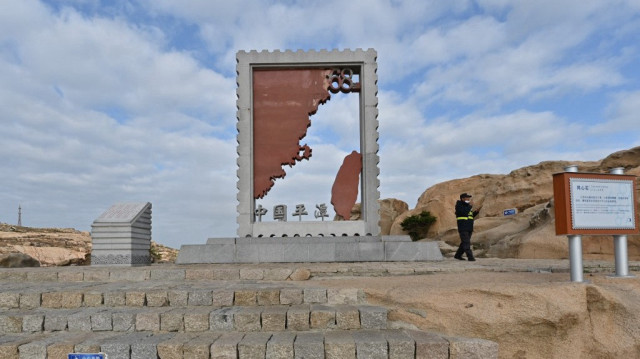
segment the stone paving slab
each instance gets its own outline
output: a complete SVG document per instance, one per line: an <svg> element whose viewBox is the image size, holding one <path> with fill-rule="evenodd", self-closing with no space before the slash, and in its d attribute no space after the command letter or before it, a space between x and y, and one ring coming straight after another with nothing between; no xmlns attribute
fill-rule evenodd
<svg viewBox="0 0 640 359"><path fill-rule="evenodd" d="M356 359L356 344L350 331L333 331L325 333L325 359Z"/></svg>
<svg viewBox="0 0 640 359"><path fill-rule="evenodd" d="M406 332L399 330L396 331L389 331L386 333L386 337L388 344L388 351L389 359L415 358L415 341Z"/></svg>
<svg viewBox="0 0 640 359"><path fill-rule="evenodd" d="M415 355L416 359L445 359L449 358L449 342L444 338L438 335L414 330L408 330L404 332L409 335L415 341Z"/></svg>
<svg viewBox="0 0 640 359"><path fill-rule="evenodd" d="M273 333L266 346L266 358L277 359L288 359L294 357L294 342L296 334L292 332L280 332L276 333Z"/></svg>
<svg viewBox="0 0 640 359"><path fill-rule="evenodd" d="M294 353L296 359L324 359L324 337L322 333L315 333L305 332L297 334L294 343Z"/></svg>
<svg viewBox="0 0 640 359"><path fill-rule="evenodd" d="M370 330L365 330L361 331L357 331L352 334L356 345L357 358L378 359L384 359L388 358L388 345L387 340L384 334L378 331Z"/></svg>
<svg viewBox="0 0 640 359"><path fill-rule="evenodd" d="M449 359L456 359L479 358L494 358L498 357L498 347L497 343L483 339L471 338L448 337L449 345Z"/></svg>

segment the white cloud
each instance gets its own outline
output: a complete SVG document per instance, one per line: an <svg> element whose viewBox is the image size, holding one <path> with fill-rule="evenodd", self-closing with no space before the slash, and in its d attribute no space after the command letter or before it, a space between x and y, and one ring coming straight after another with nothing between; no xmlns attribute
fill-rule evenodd
<svg viewBox="0 0 640 359"><path fill-rule="evenodd" d="M428 187L440 181L468 176L480 173L507 173L520 166L531 165L548 159L562 159L562 154L555 150L545 150L562 147L567 140L568 133L578 144L585 133L583 126L570 123L548 112L537 113L520 111L498 116L471 115L455 120L441 119L427 122L410 128L414 135L407 137L404 133L400 138L387 139L381 149L381 166L384 180L382 184L384 195L399 198L411 203Z"/></svg>
<svg viewBox="0 0 640 359"><path fill-rule="evenodd" d="M637 141L640 141L640 91L635 91L631 92L625 92L619 93L613 96L613 101L606 110L607 116L607 121L593 126L589 130L590 134L597 135L616 133L633 133L637 134Z"/></svg>
<svg viewBox="0 0 640 359"><path fill-rule="evenodd" d="M518 167L552 159L589 160L640 143L637 118L640 108L638 84L637 1L588 2L573 0L533 2L492 0L444 2L440 1L331 1L322 3L233 1L153 1L102 3L89 0L71 0L46 5L34 0L7 2L0 13L0 121L3 143L0 147L0 166L12 170L0 180L0 221L13 221L18 204L22 204L25 224L88 228L92 220L116 201L151 201L154 206L154 237L167 244L202 243L209 236L233 236L236 228L235 54L237 50L272 49L375 48L378 52L381 190L382 197L396 196L412 205L425 188L438 182L479 173L506 173ZM358 108L351 95L335 96L314 115L306 140L314 150L312 159L298 164L274 188L266 200L293 205L304 202L311 211L318 202L326 202L339 165L358 142Z"/></svg>
<svg viewBox="0 0 640 359"><path fill-rule="evenodd" d="M15 6L6 16L24 27L23 31L3 32L0 38L0 80L0 115L6 140L0 150L3 168L12 168L11 175L4 178L2 187L11 189L11 193L1 193L3 198L24 207L24 223L33 225L70 226L86 229L94 218L116 201L153 201L157 237L175 246L179 246L179 231L163 224L172 216L183 226L195 227L200 236L192 241L205 239L204 229L216 224L225 227L214 219L208 226L198 227L206 218L225 218L224 213L235 213L234 194L226 192L214 192L215 186L234 188L235 158L235 142L233 138L235 118L235 82L199 65L189 54L165 49L162 33L157 29L129 24L121 18L113 19L85 16L68 7L55 14L36 2L21 2L24 7ZM213 205L196 209L186 204L206 197ZM218 210L212 203L225 203Z"/></svg>

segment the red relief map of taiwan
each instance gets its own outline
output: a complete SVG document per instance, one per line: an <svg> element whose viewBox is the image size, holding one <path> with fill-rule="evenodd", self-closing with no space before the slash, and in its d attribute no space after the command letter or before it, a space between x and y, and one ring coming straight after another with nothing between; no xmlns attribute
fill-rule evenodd
<svg viewBox="0 0 640 359"><path fill-rule="evenodd" d="M299 161L311 158L311 149L306 144L301 146L300 142L306 135L307 129L311 124L309 117L317 111L319 105L327 101L330 97L328 89L330 82L328 76L332 70L320 69L254 69L253 74L253 112L254 198L263 198L273 186L275 178L284 178L286 174L282 166L286 165L293 166Z"/></svg>

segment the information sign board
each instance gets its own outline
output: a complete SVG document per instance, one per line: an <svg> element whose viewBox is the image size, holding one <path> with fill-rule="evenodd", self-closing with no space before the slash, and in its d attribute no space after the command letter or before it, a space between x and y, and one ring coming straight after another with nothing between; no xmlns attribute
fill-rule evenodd
<svg viewBox="0 0 640 359"><path fill-rule="evenodd" d="M107 357L105 353L72 353L68 354L68 359L107 359Z"/></svg>
<svg viewBox="0 0 640 359"><path fill-rule="evenodd" d="M556 231L556 235L613 235L636 234L640 233L638 222L638 205L636 195L636 176L626 175L566 172L554 174L553 178Z"/></svg>
<svg viewBox="0 0 640 359"><path fill-rule="evenodd" d="M509 216L517 214L517 209L515 208L511 208L513 209L506 209L503 211L503 215L505 216Z"/></svg>
<svg viewBox="0 0 640 359"><path fill-rule="evenodd" d="M595 179L579 178L570 178L572 221L572 229L635 229L635 210L633 200L633 181L629 180Z"/></svg>

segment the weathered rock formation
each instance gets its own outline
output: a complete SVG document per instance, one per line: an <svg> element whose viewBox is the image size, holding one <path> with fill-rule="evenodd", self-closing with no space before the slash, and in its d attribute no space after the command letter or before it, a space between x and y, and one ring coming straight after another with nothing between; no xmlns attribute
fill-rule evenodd
<svg viewBox="0 0 640 359"><path fill-rule="evenodd" d="M381 234L389 234L392 226L396 219L401 215L409 210L408 204L406 202L393 198L385 199L379 200L380 208L380 220L379 224L381 229Z"/></svg>
<svg viewBox="0 0 640 359"><path fill-rule="evenodd" d="M617 152L600 161L584 162L550 161L516 170L507 175L492 175L484 174L437 184L427 189L420 197L415 208L399 216L391 227L389 234L404 234L400 224L407 216L415 215L425 210L430 212L438 218L429 231L428 240L441 240L455 246L459 243L454 212L454 205L461 192L468 192L474 195L474 208L481 208L480 215L476 219L474 236L471 241L476 249L488 256L508 258L566 258L568 254L566 236L555 236L552 177L554 173L563 172L565 167L572 164L578 165L581 172L608 173L610 169L617 167L625 167L625 174L640 175L640 146L632 149ZM611 259L613 255L613 245L611 236L583 236L583 251L586 259ZM631 260L640 259L640 236L629 236L629 255ZM503 209L517 208L518 214L514 216L503 216Z"/></svg>
<svg viewBox="0 0 640 359"><path fill-rule="evenodd" d="M388 316L390 320L413 324L419 329L469 337L479 337L499 343L499 358L534 359L560 358L567 359L640 358L640 281L633 279L612 279L602 275L589 276L590 284L569 283L567 273L521 273L475 272L469 271L464 273L455 273L435 275L352 279L350 284L365 287L368 302L393 308Z"/></svg>
<svg viewBox="0 0 640 359"><path fill-rule="evenodd" d="M34 258L24 253L7 253L9 254L0 255L0 267L7 268L37 267L40 267L40 262Z"/></svg>
<svg viewBox="0 0 640 359"><path fill-rule="evenodd" d="M89 232L83 232L72 229L64 228L36 228L12 226L2 224L0 227L0 254L13 253L24 253L34 258L40 262L42 266L55 266L75 264L81 265L87 263L91 249L91 240Z"/></svg>
<svg viewBox="0 0 640 359"><path fill-rule="evenodd" d="M381 229L381 235L389 235L392 225L399 216L409 210L408 204L404 201L393 198L392 198L378 200L380 208L379 212L380 216L379 224ZM361 203L356 203L351 210L350 215L350 220L361 220ZM333 220L343 220L343 218L338 215Z"/></svg>

